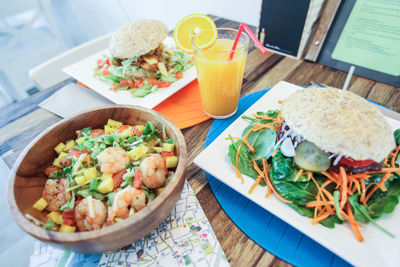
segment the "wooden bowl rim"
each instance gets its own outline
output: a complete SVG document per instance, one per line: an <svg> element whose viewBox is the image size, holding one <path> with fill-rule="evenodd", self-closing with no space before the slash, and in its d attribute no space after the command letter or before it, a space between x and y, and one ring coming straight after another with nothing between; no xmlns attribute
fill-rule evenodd
<svg viewBox="0 0 400 267"><path fill-rule="evenodd" d="M181 131L168 117L154 110L138 106L130 105L117 105L110 106L108 105L87 110L76 114L70 117L63 119L47 128L31 141L21 153L10 171L7 191L8 207L14 219L21 228L29 234L42 240L58 243L76 243L82 241L88 241L101 238L109 235L114 232L133 226L138 222L148 217L161 205L163 200L169 198L184 177L184 173L187 166L187 153L185 140ZM47 230L35 224L26 218L20 211L15 199L14 189L16 174L20 164L30 150L36 143L41 138L54 129L65 123L75 119L80 116L96 111L112 109L122 109L129 109L141 112L149 113L153 116L158 117L169 126L176 136L179 147L179 158L178 165L175 172L175 176L168 185L157 198L144 208L139 211L133 216L115 224L101 229L85 232L63 233Z"/></svg>

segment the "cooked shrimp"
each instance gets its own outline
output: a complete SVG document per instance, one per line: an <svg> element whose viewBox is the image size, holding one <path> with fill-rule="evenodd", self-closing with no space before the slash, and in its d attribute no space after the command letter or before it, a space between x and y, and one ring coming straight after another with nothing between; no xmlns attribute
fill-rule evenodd
<svg viewBox="0 0 400 267"><path fill-rule="evenodd" d="M98 161L101 166L101 172L106 173L111 173L113 174L125 169L126 165L128 164L130 160L128 155L126 151L120 147L110 147L108 148L107 148L98 155L97 158Z"/></svg>
<svg viewBox="0 0 400 267"><path fill-rule="evenodd" d="M129 215L130 208L132 208L136 211L138 211L146 206L146 196L144 192L131 186L129 186L116 193L112 206L109 210L108 219L109 221L113 221L114 217L126 219Z"/></svg>
<svg viewBox="0 0 400 267"><path fill-rule="evenodd" d="M100 201L89 196L78 203L78 204L75 208L75 221L79 231L86 231L97 230L101 228L105 222L107 217L106 212L106 208L104 204Z"/></svg>
<svg viewBox="0 0 400 267"><path fill-rule="evenodd" d="M122 134L125 130L129 130L129 135L131 136L135 135L134 134L132 127L133 126L127 125L122 125L115 128L115 133L120 134Z"/></svg>
<svg viewBox="0 0 400 267"><path fill-rule="evenodd" d="M43 191L43 197L48 203L47 207L45 208L49 211L57 211L61 208L60 207L67 203L70 198L71 198L71 194L70 192L66 192L66 188L68 184L68 179L64 178L62 178L58 180L50 179L47 180Z"/></svg>
<svg viewBox="0 0 400 267"><path fill-rule="evenodd" d="M90 135L91 138L96 138L105 134L105 130L103 129L92 129Z"/></svg>
<svg viewBox="0 0 400 267"><path fill-rule="evenodd" d="M161 155L157 154L152 154L151 156L143 160L140 165L139 168L142 180L145 186L152 189L160 187L164 185L167 178L168 171L166 167L166 161Z"/></svg>

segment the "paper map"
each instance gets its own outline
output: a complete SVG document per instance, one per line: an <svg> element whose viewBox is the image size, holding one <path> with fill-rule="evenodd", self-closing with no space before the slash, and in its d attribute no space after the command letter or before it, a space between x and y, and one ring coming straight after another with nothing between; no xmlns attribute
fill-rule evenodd
<svg viewBox="0 0 400 267"><path fill-rule="evenodd" d="M193 191L187 181L186 181L179 199L175 207L167 218L161 225L146 236L131 245L115 251L111 251L100 254L86 254L76 253L55 248L43 242L37 241L35 243L34 253L31 257L29 266L38 267L56 266L60 267L85 266L99 266L103 267L114 266L229 266L224 253Z"/></svg>

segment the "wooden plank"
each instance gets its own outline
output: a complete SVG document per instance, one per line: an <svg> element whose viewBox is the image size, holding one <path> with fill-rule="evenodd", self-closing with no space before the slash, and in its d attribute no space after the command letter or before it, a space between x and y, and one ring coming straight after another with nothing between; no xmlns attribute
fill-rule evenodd
<svg viewBox="0 0 400 267"><path fill-rule="evenodd" d="M312 38L306 56L305 54L305 59L315 62L317 59L324 42L327 34L332 23L336 13L340 5L341 0L326 0L323 8L323 12L318 23L318 25Z"/></svg>

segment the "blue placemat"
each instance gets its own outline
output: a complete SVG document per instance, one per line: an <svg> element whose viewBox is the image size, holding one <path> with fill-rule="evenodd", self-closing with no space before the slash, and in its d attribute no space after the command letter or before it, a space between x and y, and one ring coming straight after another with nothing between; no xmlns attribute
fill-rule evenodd
<svg viewBox="0 0 400 267"><path fill-rule="evenodd" d="M207 173L207 178L211 188L217 200L223 209L230 218L246 235L263 248L276 256L289 263L298 266L352 266L338 256L283 221L249 200ZM214 121L208 133L205 144L205 148L221 133L245 111L269 90L259 91L241 98L239 102L238 110L235 115L227 119Z"/></svg>

